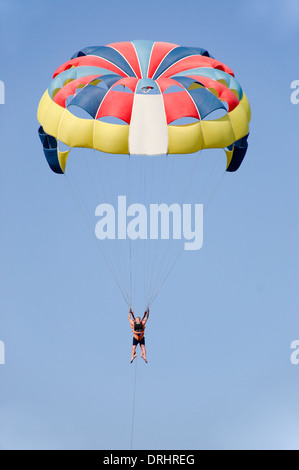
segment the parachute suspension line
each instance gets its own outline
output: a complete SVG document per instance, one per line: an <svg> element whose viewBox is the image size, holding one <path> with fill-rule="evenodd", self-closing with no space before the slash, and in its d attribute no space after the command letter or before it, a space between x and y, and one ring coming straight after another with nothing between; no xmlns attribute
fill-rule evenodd
<svg viewBox="0 0 299 470"><path fill-rule="evenodd" d="M144 244L146 253L144 270L145 288L145 295L144 299L147 307L148 299L149 281L150 277L149 274L151 271L151 264L154 258L154 253L150 258L150 251L151 253L150 247L152 244L152 242L149 238ZM147 162L150 167L150 178L146 180L146 171L144 171L145 180L147 184L145 186L145 202L148 208L152 200L153 191L154 177L154 171L155 157L151 157Z"/></svg>
<svg viewBox="0 0 299 470"><path fill-rule="evenodd" d="M155 157L150 157L145 159L144 176L144 200L146 206L149 210L153 195L154 175L154 171ZM151 247L153 242L150 238L150 233L149 238L143 242L144 246L144 251L145 255L144 257L145 261L144 272L144 306L146 311L148 305L148 296L150 273L151 263L153 260L153 256L151 256Z"/></svg>
<svg viewBox="0 0 299 470"><path fill-rule="evenodd" d="M226 170L225 170L222 175L216 187L213 191L208 200L206 204L206 210L207 210L219 189L222 184L223 181L226 174Z"/></svg>
<svg viewBox="0 0 299 470"><path fill-rule="evenodd" d="M96 205L101 202L101 196L99 191L100 189L99 181L101 182L101 186L104 193L104 186L100 173L99 175L99 179L97 183L94 179L94 172L91 171L90 165L91 159L87 157L86 153L81 148L81 151L87 170L95 196ZM124 290L126 284L124 280L125 278L125 274L123 265L121 263L122 260L119 260L117 251L112 249L111 250L112 254L120 268L123 277L122 281ZM106 165L106 174L108 175L109 185L107 186L111 187L110 183L111 179L110 173L107 163ZM97 157L95 149L93 149L93 155L97 161ZM97 170L99 165L96 165ZM108 258L109 258L108 252L107 254ZM102 243L105 245L105 242ZM111 192L112 195L112 189Z"/></svg>
<svg viewBox="0 0 299 470"><path fill-rule="evenodd" d="M80 214L90 232L92 240L100 251L104 259L106 264L109 269L118 288L125 302L129 307L128 294L123 289L120 284L108 258L107 254L103 248L99 246L95 239L94 232L91 221L89 220L88 211L86 207L81 196L81 201L80 199L74 190L72 185L69 180L68 175L65 173L66 186L79 214ZM74 185L76 185L76 182L74 178L71 173L70 168L68 170L69 175L72 180ZM80 194L80 190L78 188L78 194Z"/></svg>
<svg viewBox="0 0 299 470"><path fill-rule="evenodd" d="M154 176L154 173L155 157L150 160L151 166L151 173L149 191L149 198L148 202L149 206L152 202L153 196ZM155 257L155 256L154 252L152 256L150 256L151 250L150 251L150 246L153 242L150 241L148 244L148 249L147 260L148 258L147 267L147 277L148 275L147 289L149 289L149 280L150 282L149 274L151 271L151 263L154 263ZM159 179L155 180L158 181L158 180Z"/></svg>
<svg viewBox="0 0 299 470"><path fill-rule="evenodd" d="M91 186L94 192L96 199L95 198L96 203L101 202L100 187L105 194L105 185L104 185L101 177L101 173L98 166L98 159L95 151L93 148L93 153L94 159L93 159L96 163L95 167L97 172L92 172L90 165L91 159L88 159L82 148L81 152L83 156L83 160L85 163L88 177L91 183ZM112 263L107 261L114 258L110 254L109 256L108 247L105 243L101 243L100 248L98 242L97 245L101 250L102 254L106 256L106 262L110 267L110 269L113 273L113 278L117 279L117 283L120 287L122 281L117 277L116 273L112 267ZM121 288L122 292L126 291L126 288L124 282L122 282L123 286ZM93 174L98 172L98 178L94 179ZM126 298L128 298L127 291L126 293ZM92 221L90 224L92 228ZM82 201L84 199L81 197ZM99 182L101 183L99 186ZM93 229L90 230L93 231Z"/></svg>
<svg viewBox="0 0 299 470"><path fill-rule="evenodd" d="M109 258L105 250L101 247L99 245L96 241L94 235L93 229L86 217L86 215L82 209L80 203L80 202L76 197L75 193L71 193L71 186L69 186L70 193L73 197L74 202L77 207L78 211L81 215L84 220L87 221L87 228L89 229L92 239L96 246L100 251L108 268L109 269L116 284L126 304L129 306L128 297L128 293L124 290L123 289L116 275L110 262L109 263Z"/></svg>
<svg viewBox="0 0 299 470"><path fill-rule="evenodd" d="M181 249L174 260L166 274L162 280L157 290L156 289L156 293L153 294L149 301L149 305L152 305L156 298L160 292L166 281L169 276L174 268L177 262L183 251L183 249Z"/></svg>
<svg viewBox="0 0 299 470"><path fill-rule="evenodd" d="M165 167L164 176L161 181L162 187L162 193L161 202L163 203L164 199L169 192L172 180L173 180L173 176L175 164L175 158L167 155L165 157ZM166 241L165 239L165 248L163 253L161 245L161 253L159 257L160 265L157 266L158 274L159 275L155 275L157 262L158 258L157 253L153 260L153 268L151 278L150 287L148 295L148 302L150 302L151 293L154 288L153 283L154 276L158 281L160 273L163 268L165 260L171 246L170 240ZM157 252L160 245L157 242Z"/></svg>
<svg viewBox="0 0 299 470"><path fill-rule="evenodd" d="M156 280L154 286L152 283L154 273L152 273L151 283L151 287L148 298L150 303L152 303L152 299L156 297L156 292L161 290L162 285L164 285L165 281L163 281L166 272L166 278L168 271L172 271L173 267L176 263L176 259L179 257L177 252L177 248L173 247L172 243L169 240L165 249L161 256L159 271L157 276L155 276ZM181 192L181 196L177 199L181 202L184 203L187 196L190 190L192 181L197 170L199 164L202 148L195 157L194 162L192 162L190 173L184 186ZM172 166L169 172L170 176L167 185L165 184L163 189L167 192L165 188L169 188L174 170L175 162L174 164L175 157L171 157Z"/></svg>
<svg viewBox="0 0 299 470"><path fill-rule="evenodd" d="M130 238L129 243L129 248L130 254L129 252L130 260L130 292L130 298L129 296L130 302L130 307L132 307L132 243Z"/></svg>
<svg viewBox="0 0 299 470"><path fill-rule="evenodd" d="M156 281L150 293L149 302L149 304L152 304L153 300L157 295L160 291L165 282L167 277L168 277L175 265L177 260L182 252L183 252L183 248L180 248L178 253L176 252L170 254L168 261L164 261L166 262L166 269L164 265L163 267L163 262L161 263L160 268L158 274L156 278ZM164 254L165 260L169 250L170 245L169 243L165 253ZM166 276L165 274L166 271Z"/></svg>
<svg viewBox="0 0 299 470"><path fill-rule="evenodd" d="M208 177L205 182L199 193L198 198L197 200L200 201L200 200L203 196L207 187L209 186L210 181L212 178L214 174L219 163L219 159L216 159L214 164L212 168L210 173L209 173ZM226 171L225 170L223 174L225 174ZM208 202L205 204L208 204L209 200L208 198Z"/></svg>
<svg viewBox="0 0 299 470"><path fill-rule="evenodd" d="M145 205L147 206L146 195L146 177L145 175L146 171L144 166L143 171L143 200ZM145 304L146 302L146 275L145 273L147 269L147 265L146 264L144 268L143 283L143 289L144 287L143 297L145 300ZM143 242L143 259L146 260L146 242Z"/></svg>
<svg viewBox="0 0 299 470"><path fill-rule="evenodd" d="M101 188L104 201L108 201L109 198L106 189L105 184L102 177L102 173L105 173L104 171L102 172L99 163L100 158L105 159L105 156L101 154L94 149L93 149L95 165L97 176L97 180L99 184L96 185L99 201L97 202L102 202L101 199L100 188ZM123 290L127 291L126 286L126 281L125 283L126 276L124 267L121 263L116 250L111 247L111 251L110 255L112 260L114 258L116 265L119 265L120 269L120 273L119 277L122 278ZM111 187L111 184L108 184L108 188L110 188L110 199L112 199L113 195ZM108 245L106 245L107 257L110 259L108 252ZM110 173L109 171L109 176L108 180L111 182ZM106 172L108 172L107 163L106 164ZM105 246L105 241L102 245ZM129 297L128 293L127 295L128 299Z"/></svg>
<svg viewBox="0 0 299 470"><path fill-rule="evenodd" d="M139 253L142 246L147 242L142 239L138 239L133 242L132 246L134 255L133 262L134 273L133 280L133 295L134 299L137 298L137 287L140 293L139 295L141 298L142 286L142 279L144 279L146 275L146 271L142 265L141 260L142 259ZM138 176L136 184L137 194L137 201L145 204L144 193L144 185L143 176L145 172L145 167L146 157L144 156L137 159L140 166L140 171L138 171Z"/></svg>
<svg viewBox="0 0 299 470"><path fill-rule="evenodd" d="M71 171L70 166L68 169L68 173L64 173L68 186L67 187L72 190L71 195L72 193L75 197L75 201L79 202L79 206L84 213L84 218L87 222L90 228L92 227L92 224L88 207L85 202L83 197L79 186ZM69 181L72 180L72 183Z"/></svg>
<svg viewBox="0 0 299 470"><path fill-rule="evenodd" d="M130 304L129 284L128 281L127 263L124 256L125 254L125 250L122 250L120 244L114 240L108 240L103 243L107 243L107 247L110 248L110 255L113 260L114 258L114 264L118 267L117 272L123 286L123 288L127 293L127 297ZM103 169L102 172L105 176L104 182L102 181L103 186L107 188L106 192L108 197L115 207L117 203L116 198L115 192L112 190L114 189L112 184L111 173L109 166L112 162L112 158L117 158L100 153L100 156Z"/></svg>
<svg viewBox="0 0 299 470"><path fill-rule="evenodd" d="M194 178L195 173L196 174L199 163L200 158L201 159L202 154L202 150L201 148L198 152L198 156L196 153L195 158L195 160L192 167L189 178L185 187L182 198L182 200L183 202L190 190L192 182Z"/></svg>
<svg viewBox="0 0 299 470"><path fill-rule="evenodd" d="M152 297L150 298L149 305L152 305L165 283L175 266L180 257L184 250L182 246L179 252L171 264L160 284L158 288L154 291ZM223 181L226 171L224 171L215 189L211 195L210 196L206 204L206 211L209 206L216 193L217 193ZM200 202L200 199L207 186L207 181L209 181L214 173L218 164L219 164L219 159L216 159L216 161L210 173L206 182L203 187L198 199Z"/></svg>
<svg viewBox="0 0 299 470"><path fill-rule="evenodd" d="M142 285L142 279L145 275L145 268L141 269L140 256L138 255L141 244L144 244L144 240L138 239L133 241L132 247L134 248L134 255L133 264L134 272L133 281L134 279L133 286L133 291L134 299L137 299L137 288L141 291ZM140 170L138 170L138 177L135 185L137 193L136 196L136 201L144 203L144 199L142 199L143 178L145 162L146 157L137 157L137 162L140 166Z"/></svg>
<svg viewBox="0 0 299 470"><path fill-rule="evenodd" d="M90 164L90 160L86 155L82 148L80 148L82 156L82 158L85 163L86 168L89 176L95 196L96 200L96 202L98 198L99 200L98 186L94 180L93 172L91 171Z"/></svg>
<svg viewBox="0 0 299 470"><path fill-rule="evenodd" d="M167 273L172 271L172 266L174 266L176 262L177 254L177 250L173 249L172 252L168 258L168 263L167 260L167 256L169 255L169 251L173 248L170 242L169 242L166 247L164 254L161 257L161 262L159 271L156 280L155 284L150 293L149 298L149 302L154 297L156 297L155 292L160 291L162 286L158 288L155 287L165 283L163 274L163 270ZM182 195L179 199L183 204L186 197L191 188L191 184L197 169L201 155L202 148L199 152L195 157L195 159L190 171L190 174L184 187L182 191ZM173 164L171 173L173 173L174 166ZM164 263L166 263L166 267L165 269ZM169 184L170 186L170 179ZM175 261L172 260L175 259ZM167 267L170 266L170 268Z"/></svg>
<svg viewBox="0 0 299 470"><path fill-rule="evenodd" d="M165 155L165 174L163 179L162 180L162 197L161 202L163 202L163 200L169 192L171 183L173 178L174 168L175 165L174 160L175 160L173 156L170 157L167 153L167 155Z"/></svg>
<svg viewBox="0 0 299 470"><path fill-rule="evenodd" d="M154 242L155 244L152 255L151 260L151 268L149 271L149 280L146 298L147 308L149 305L154 277L156 277L157 270L161 269L163 265L164 258L163 254L159 254L159 249L162 250L162 248L158 242ZM163 175L160 181L160 187L158 190L158 194L161 194L161 203L164 203L164 198L169 191L170 186L174 169L173 158L170 158L166 153L164 160L164 171L160 173ZM170 245L170 240L166 241L165 239L166 248L166 252ZM156 266L159 259L158 267Z"/></svg>
<svg viewBox="0 0 299 470"><path fill-rule="evenodd" d="M130 301L130 307L132 307L132 242L130 237L129 240L129 267L130 285L129 289L130 295L129 299ZM127 174L127 178L128 204L130 204L131 196L131 192L130 183L131 185L130 179L131 181L130 172L130 165L131 157L129 153L128 157Z"/></svg>
<svg viewBox="0 0 299 470"><path fill-rule="evenodd" d="M93 150L95 165L98 177L98 181L100 182L100 186L101 186L104 198L104 200L107 200L107 197L105 185L104 185L102 177L102 173L99 165L100 155L97 156L96 151L94 148Z"/></svg>
<svg viewBox="0 0 299 470"><path fill-rule="evenodd" d="M172 171L169 170L169 159L168 155L165 155L164 163L164 167L163 176L160 183L162 188L159 188L158 194L161 194L161 203L163 203L166 192L166 188L169 188L170 184L171 177ZM155 272L156 274L156 267L158 258L159 250L159 243L156 242L154 253L152 257L152 264L151 269L150 280L147 295L147 306L149 306L153 282L154 277L156 277ZM163 256L159 256L160 264L157 269L163 265ZM169 244L166 245L169 246Z"/></svg>
<svg viewBox="0 0 299 470"><path fill-rule="evenodd" d="M128 286L128 290L130 293L130 289L128 281L127 261L125 257L126 250L121 249L120 243L116 242L113 239L110 244L113 245L113 251L115 255L116 261L120 269L120 273L123 278L123 285ZM107 180L110 196L112 201L115 208L117 207L116 193L113 189L111 174L108 163L108 159L114 158L112 156L104 155L102 155L105 165L105 173L107 176Z"/></svg>
<svg viewBox="0 0 299 470"><path fill-rule="evenodd" d="M137 373L137 367L138 357L136 357L135 362L134 382L133 391L133 395L132 412L131 431L131 437L130 446L130 450L133 450L133 445L134 429L135 411L135 405L136 391Z"/></svg>

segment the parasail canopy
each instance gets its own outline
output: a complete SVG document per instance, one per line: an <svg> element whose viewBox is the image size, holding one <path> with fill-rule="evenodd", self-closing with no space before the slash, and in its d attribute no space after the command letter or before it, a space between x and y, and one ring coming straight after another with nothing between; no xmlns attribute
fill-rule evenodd
<svg viewBox="0 0 299 470"><path fill-rule="evenodd" d="M195 47L183 47L172 43L138 40L130 42L122 42L101 46L86 47L78 52L54 72L52 81L41 99L38 110L39 134L47 160L52 170L57 173L64 173L69 152L72 147L92 148L105 153L139 155L185 154L211 148L224 148L227 156L227 171L232 172L238 169L246 153L250 116L250 105L231 68L210 56L207 50ZM182 123L183 118L189 118L192 122ZM60 142L64 145L64 149L60 148Z"/></svg>

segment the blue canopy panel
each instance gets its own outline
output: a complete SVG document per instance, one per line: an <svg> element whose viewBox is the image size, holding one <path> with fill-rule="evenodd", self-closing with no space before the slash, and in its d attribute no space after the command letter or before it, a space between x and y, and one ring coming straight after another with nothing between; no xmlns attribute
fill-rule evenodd
<svg viewBox="0 0 299 470"><path fill-rule="evenodd" d="M210 56L207 50L201 48L187 47L177 47L172 50L166 56L158 68L153 78L156 79L163 73L171 66L175 63L184 58L195 55L200 55L210 57Z"/></svg>
<svg viewBox="0 0 299 470"><path fill-rule="evenodd" d="M71 59L83 56L91 55L92 56L96 56L107 60L118 67L120 69L127 75L131 77L136 77L135 73L125 58L117 51L111 47L107 46L90 46L92 47L87 47L81 50L74 55Z"/></svg>
<svg viewBox="0 0 299 470"><path fill-rule="evenodd" d="M57 142L55 138L45 133L42 126L40 126L38 130L39 136L42 143L43 147L44 154L50 167L53 171L54 172L58 174L63 174L58 158L57 147Z"/></svg>
<svg viewBox="0 0 299 470"><path fill-rule="evenodd" d="M77 106L81 108L87 112L91 117L95 119L99 108L107 92L108 91L103 88L91 85L86 85L81 91L76 94L72 100L68 103L67 108L71 106Z"/></svg>
<svg viewBox="0 0 299 470"><path fill-rule="evenodd" d="M141 73L143 78L146 78L148 75L148 69L150 61L151 55L152 50L155 43L154 41L148 40L133 40L135 41L131 41L135 49L140 67Z"/></svg>
<svg viewBox="0 0 299 470"><path fill-rule="evenodd" d="M184 87L191 97L198 111L201 121L207 116L214 111L218 109L223 109L227 112L225 105L211 92L205 88L196 88L189 91L190 86L197 83L200 85L205 86L197 81L189 77L181 77L175 76L174 79Z"/></svg>
<svg viewBox="0 0 299 470"><path fill-rule="evenodd" d="M224 105L213 93L208 90L204 88L200 88L188 91L196 106L198 110L201 121L202 120L214 111L218 109L223 109L227 111Z"/></svg>
<svg viewBox="0 0 299 470"><path fill-rule="evenodd" d="M241 164L245 156L248 147L248 143L247 141L249 134L247 134L247 135L233 143L232 145L228 147L228 150L233 150L233 155L230 163L226 170L228 172L233 172L237 171Z"/></svg>
<svg viewBox="0 0 299 470"><path fill-rule="evenodd" d="M101 83L104 83L107 87L107 89L111 88L114 84L123 78L119 75L112 74L107 74L107 75L96 77L101 80ZM93 81L97 79L95 79L91 80Z"/></svg>

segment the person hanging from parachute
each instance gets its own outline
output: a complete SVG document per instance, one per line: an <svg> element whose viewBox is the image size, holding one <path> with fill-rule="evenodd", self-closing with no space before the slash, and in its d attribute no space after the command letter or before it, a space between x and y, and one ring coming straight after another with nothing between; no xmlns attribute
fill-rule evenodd
<svg viewBox="0 0 299 470"><path fill-rule="evenodd" d="M131 353L131 364L137 356L136 349L137 345L140 344L141 350L141 356L144 360L147 364L147 361L145 343L144 333L145 329L145 325L149 317L149 307L145 312L141 321L140 317L135 317L132 308L130 308L128 319L133 332L133 341Z"/></svg>
<svg viewBox="0 0 299 470"><path fill-rule="evenodd" d="M90 46L82 48L54 71L51 82L40 100L37 116L39 123L38 133L46 160L54 173L62 175L68 173L69 155L73 148L91 149L106 154L137 156L138 160L146 156L161 159L170 155L181 155L184 163L187 154L199 155L202 150L224 148L226 172L237 172L247 152L251 113L248 99L230 67L211 56L205 48L181 46L177 44L144 40L137 40L129 42L117 42L103 46ZM148 308L141 321L130 308L129 321L134 334L131 363L136 357L136 346L140 344L142 357L147 363L144 336L145 325L149 315ZM114 270L108 258L107 263L127 305L132 305L128 286L121 287L121 259ZM173 264L160 281L154 280L154 291L147 293L143 303L151 305L172 269ZM150 271L144 260L142 268L146 276ZM117 157L115 161L115 174L120 173ZM83 201L80 205L87 208L87 222L90 206ZM107 174L98 170L103 176L103 180L111 181ZM193 121L187 124L180 121L185 119ZM140 182L148 175L140 174ZM78 204L76 190L72 189ZM153 283L145 281L151 288ZM53 205L60 203L53 199Z"/></svg>

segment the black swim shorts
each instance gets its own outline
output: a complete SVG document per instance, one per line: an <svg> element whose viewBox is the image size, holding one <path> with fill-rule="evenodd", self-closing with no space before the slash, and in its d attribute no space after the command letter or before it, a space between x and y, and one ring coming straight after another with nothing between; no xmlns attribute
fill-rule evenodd
<svg viewBox="0 0 299 470"><path fill-rule="evenodd" d="M137 340L133 335L133 345L136 346L139 344L141 345L145 345L145 339L144 335L143 338L139 340Z"/></svg>

